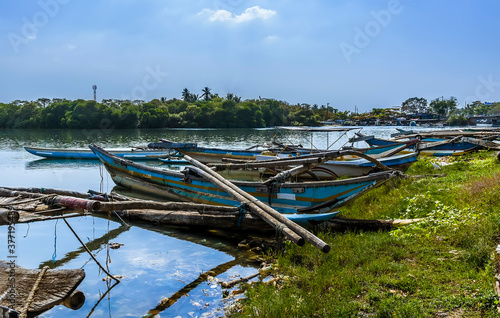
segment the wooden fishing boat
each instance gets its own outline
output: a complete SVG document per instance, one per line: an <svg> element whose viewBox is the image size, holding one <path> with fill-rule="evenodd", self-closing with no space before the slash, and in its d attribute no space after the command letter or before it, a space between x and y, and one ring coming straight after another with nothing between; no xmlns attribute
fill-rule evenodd
<svg viewBox="0 0 500 318"><path fill-rule="evenodd" d="M377 159L392 156L396 154L411 153L415 151L407 149L414 147L420 141L415 139L404 141L400 141L386 144L386 145L373 146L365 148L343 147L342 150L353 150L368 155L373 158ZM357 159L360 157L353 156L348 157L342 157L338 159L344 160L347 159Z"/></svg>
<svg viewBox="0 0 500 318"><path fill-rule="evenodd" d="M329 179L333 179L343 177L356 177L366 175L377 170L376 164L366 159L354 159L352 160L329 160L318 166L311 169L310 170L315 176L322 180ZM417 152L412 152L414 153L402 154L378 159L380 163L391 169L403 171L417 161ZM303 174L302 177L306 177L310 174Z"/></svg>
<svg viewBox="0 0 500 318"><path fill-rule="evenodd" d="M90 149L76 148L51 148L29 147L24 147L25 150L34 155L47 158L58 159L98 159ZM164 158L170 155L173 150L169 148L160 148L138 147L136 148L121 148L107 149L112 153L118 156L132 160L155 160L158 158Z"/></svg>
<svg viewBox="0 0 500 318"><path fill-rule="evenodd" d="M412 138L415 140L419 140L418 145L415 146L415 150L421 155L428 156L454 156L461 155L485 148L480 145L469 141L461 140L460 135L453 138L444 138L447 136L443 131L438 134L425 134L421 133L421 135L405 135L404 138ZM364 141L372 147L385 146L393 144L401 140L393 140L378 138L372 135L365 135L359 132L356 132L357 137L349 139L352 142ZM456 132L452 133L455 137Z"/></svg>
<svg viewBox="0 0 500 318"><path fill-rule="evenodd" d="M239 160L223 158L224 163L206 163L210 166L213 167L225 177L229 177L252 180L257 180L264 175L275 175L280 172L306 163L310 169L300 174L296 175L298 179L332 180L342 177L354 177L366 175L370 173L386 169L393 169L403 171L417 161L417 153L414 151L401 151L418 143L418 140L410 140L408 141L385 146L366 148L356 148L348 147L341 150L320 152L307 155L292 157L285 154L280 154L275 156L267 155L260 155L256 156L256 160ZM244 171L239 174L238 171Z"/></svg>
<svg viewBox="0 0 500 318"><path fill-rule="evenodd" d="M385 171L366 176L341 180L310 182L269 182L233 181L236 186L272 207L280 213L321 213L328 212L341 205L390 179L400 174L390 171ZM189 167L180 172L166 170L148 166L118 157L96 146L89 146L92 151L99 157L110 174L114 182L118 185L175 200L188 201L215 205L240 206L240 203L210 182L196 174L194 170Z"/></svg>
<svg viewBox="0 0 500 318"><path fill-rule="evenodd" d="M305 156L293 158L287 158L272 156L258 156L256 161L235 162L221 163L209 163L208 165L215 168L219 173L225 177L230 177L248 180L259 180L262 176L269 175L275 175L285 170L304 164L309 165L310 169L293 177L299 180L332 180L344 177L356 177L365 175L382 170L380 167L402 171L404 171L417 161L417 152L412 152L405 154L401 154L370 161L364 158L345 160L340 159L328 160L324 160L324 162L318 164L308 159L315 158L321 158L319 154ZM341 156L338 158L343 158L348 156Z"/></svg>
<svg viewBox="0 0 500 318"><path fill-rule="evenodd" d="M257 156L263 153L272 154L276 154L280 153L289 156L296 156L304 154L309 154L310 150L296 147L287 146L283 147L267 147L260 149L238 149L216 148L199 147L193 148L175 148L178 152L184 155L187 155L203 163L221 163L223 158L241 160L255 160Z"/></svg>
<svg viewBox="0 0 500 318"><path fill-rule="evenodd" d="M317 154L327 151L316 149L306 149L301 147L286 145L277 144L266 147L262 147L258 150L254 149L243 149L209 148L203 147L181 148L175 149L179 152L203 163L222 163L224 159L241 160L257 160L258 156L263 154L270 155L279 155L283 157L297 157L315 153ZM360 148L347 148L367 154L374 158L380 158L393 155L406 149L418 142L418 140L410 140L406 141L401 141L378 147ZM358 159L358 157L348 156L340 159Z"/></svg>
<svg viewBox="0 0 500 318"><path fill-rule="evenodd" d="M325 150L316 149L313 145L313 133L316 132L337 133L341 132L345 133L357 128L321 127L293 127L277 126L276 128L281 134L281 130L287 130L295 132L301 131L304 132L311 132L310 136L311 148L306 148L301 145L289 144L284 144L273 140L270 144L258 145L245 149L208 148L206 147L195 147L187 149L184 147L176 150L184 155L187 155L196 160L203 163L221 163L223 158L237 160L255 160L257 156L263 153L270 155L284 154L291 157L315 153L324 152ZM327 143L328 145L329 135L326 135Z"/></svg>

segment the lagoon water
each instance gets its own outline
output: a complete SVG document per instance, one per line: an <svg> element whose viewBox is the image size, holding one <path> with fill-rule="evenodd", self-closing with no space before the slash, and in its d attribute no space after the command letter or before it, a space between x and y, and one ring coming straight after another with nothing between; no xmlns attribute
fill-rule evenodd
<svg viewBox="0 0 500 318"><path fill-rule="evenodd" d="M247 276L256 272L259 264L236 245L244 238L230 234L216 231L197 231L129 222L130 228L114 218L83 216L67 220L79 236L89 247L101 264L107 264L110 274L123 276L122 281L111 289L112 281L105 281L106 276L84 250L63 221L50 221L16 225L16 253L18 265L27 268L41 268L46 265L52 268L83 268L86 273L85 279L77 288L86 295L86 302L81 309L74 311L62 306L57 306L40 317L141 317L156 308L159 313L157 317L211 317L223 315L222 308L225 304L221 287L215 283L198 277L203 273L210 272L220 280L229 281L238 276ZM0 186L56 188L84 192L95 190L109 193L115 186L103 167L97 160L70 161L41 159L24 151L23 146L74 148L95 144L105 147L123 147L145 145L160 138L178 142L195 142L203 146L245 149L253 145L268 142L274 137L283 142L299 143L308 148L311 134L303 132L281 134L274 129L251 129L237 130L157 129L153 130L3 130L0 136L0 166L2 174ZM313 140L316 147L324 149L335 140L339 139L333 149L337 148L346 143L353 131L345 133L314 133ZM397 131L392 127L364 127L362 132L388 138ZM0 259L5 259L8 254L6 226L0 226ZM163 298L175 296L176 301L169 305L157 308ZM108 249L110 241L123 244L119 249ZM161 162L148 162L147 164L161 166Z"/></svg>

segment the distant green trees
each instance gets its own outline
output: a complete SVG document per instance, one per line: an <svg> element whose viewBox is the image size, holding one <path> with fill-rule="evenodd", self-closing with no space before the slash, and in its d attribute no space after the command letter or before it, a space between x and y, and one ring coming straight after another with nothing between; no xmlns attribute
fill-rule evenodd
<svg viewBox="0 0 500 318"><path fill-rule="evenodd" d="M318 125L321 118L310 109L302 105L290 105L285 102L270 99L244 100L229 92L226 98L221 98L216 94L212 94L210 88L204 87L201 97L190 92L187 88L182 91L182 99L155 99L147 102L141 101L119 100L104 100L100 103L91 100L41 99L34 101L21 101L17 100L8 104L0 103L0 128L47 128L96 129L157 128L255 128L294 124L301 125Z"/></svg>
<svg viewBox="0 0 500 318"><path fill-rule="evenodd" d="M483 103L479 101L475 101L471 103L466 105L465 106L460 112L463 116L482 116L495 115L500 114L500 104L499 102L489 103Z"/></svg>
<svg viewBox="0 0 500 318"><path fill-rule="evenodd" d="M336 109L327 105L292 104L272 99L252 99L244 100L232 93L227 93L225 98L213 93L209 87L204 87L200 95L192 93L186 87L181 93L183 99L168 99L164 97L150 101L106 99L98 102L80 99L76 100L39 98L35 101L26 101L16 100L10 103L0 103L0 128L114 129L147 128L252 128L269 127L282 125L317 126L324 120L334 121L338 120L356 122L391 121L402 116L420 113L431 113L448 118L450 124L457 125L466 122L467 116L500 114L500 103L483 103L478 100L459 109L456 97L433 99L428 106L427 99L415 97L405 100L400 107L384 108L377 108L365 113L353 113Z"/></svg>
<svg viewBox="0 0 500 318"><path fill-rule="evenodd" d="M408 114L423 113L425 113L429 111L428 105L427 104L427 100L424 98L413 97L406 100L401 104L401 111Z"/></svg>
<svg viewBox="0 0 500 318"><path fill-rule="evenodd" d="M448 99L444 99L443 97L432 100L430 104L430 107L434 113L438 114L439 116L443 117L451 113L456 110L458 105L457 100L456 98L452 96Z"/></svg>

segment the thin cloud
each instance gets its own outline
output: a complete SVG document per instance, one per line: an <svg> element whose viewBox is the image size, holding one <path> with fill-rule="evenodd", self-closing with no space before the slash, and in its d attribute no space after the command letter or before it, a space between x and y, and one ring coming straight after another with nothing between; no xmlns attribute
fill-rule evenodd
<svg viewBox="0 0 500 318"><path fill-rule="evenodd" d="M269 44L274 43L278 40L278 37L274 35L271 35L267 36L264 40L264 42Z"/></svg>
<svg viewBox="0 0 500 318"><path fill-rule="evenodd" d="M239 15L236 15L226 10L217 10L205 9L200 12L199 15L208 15L209 21L214 22L220 21L221 22L227 22L240 23L255 20L257 19L266 20L270 18L276 14L276 12L272 10L262 8L258 6L247 8L244 12Z"/></svg>

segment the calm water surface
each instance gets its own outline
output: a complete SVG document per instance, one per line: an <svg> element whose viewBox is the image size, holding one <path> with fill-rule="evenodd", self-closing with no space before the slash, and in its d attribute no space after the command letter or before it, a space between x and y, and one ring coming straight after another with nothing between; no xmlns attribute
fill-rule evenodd
<svg viewBox="0 0 500 318"><path fill-rule="evenodd" d="M86 216L68 219L70 224L102 264L108 263L109 271L114 275L123 276L122 282L115 286L103 297L112 283L103 280L106 276L84 250L64 222L50 221L16 225L16 245L17 265L28 268L41 268L46 265L52 268L84 268L87 276L78 287L86 296L85 306L75 312L60 305L42 315L46 317L141 317L157 306L163 298L182 295L174 304L167 308L161 308L158 317L205 317L222 316L223 297L221 287L212 282L200 280L195 284L190 284L202 274L210 271L219 279L228 281L238 276L247 276L255 273L258 263L249 259L249 255L236 247L242 238L215 231L189 231L177 228L161 227L135 223L128 227L113 219ZM0 132L0 164L2 175L0 186L57 188L85 192L90 189L109 192L116 186L98 161L68 161L41 159L24 151L23 146L56 147L85 147L89 144L95 144L105 147L123 147L144 145L161 138L177 142L195 142L204 146L244 149L254 145L268 142L276 135L280 141L299 143L309 148L310 133L289 133L282 135L273 129L215 130L157 130L91 130L87 131L47 130L6 130ZM313 140L317 148L325 148L335 140L340 139L333 148L341 147L353 133L348 131L347 135L340 133L314 133ZM362 132L388 138L397 131L392 127L365 127ZM5 259L7 255L7 232L5 226L0 226L0 245ZM109 242L125 244L119 249L108 249ZM147 164L161 166L156 161Z"/></svg>

